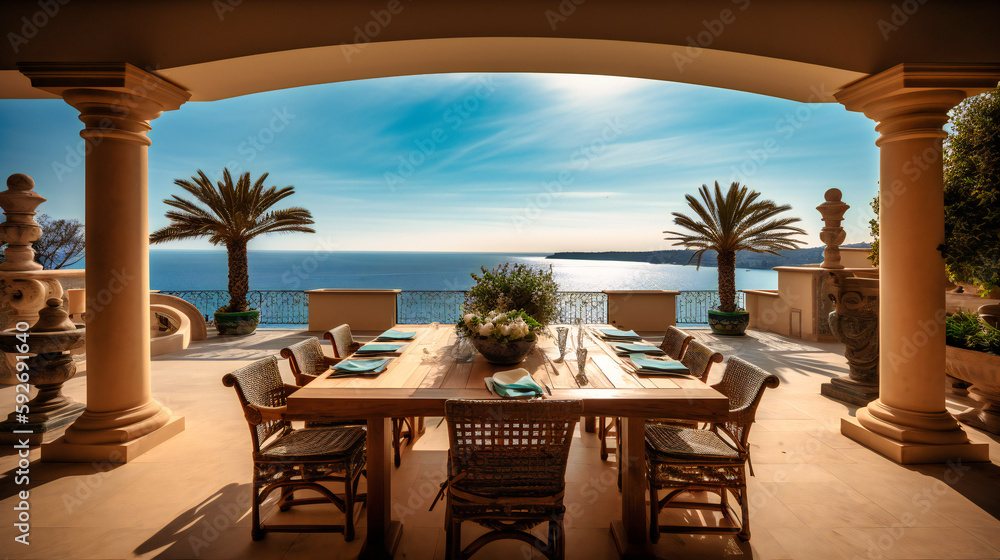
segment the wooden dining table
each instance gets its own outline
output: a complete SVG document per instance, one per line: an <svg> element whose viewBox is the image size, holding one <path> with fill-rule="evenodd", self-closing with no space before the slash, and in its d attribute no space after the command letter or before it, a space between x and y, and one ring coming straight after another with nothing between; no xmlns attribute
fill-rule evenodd
<svg viewBox="0 0 1000 560"><path fill-rule="evenodd" d="M728 418L728 398L696 379L673 376L648 376L636 373L595 331L608 325L586 325L580 342L577 327L571 327L565 358L560 360L553 326L549 326L534 348L519 366L499 366L490 364L477 352L470 362L463 356L456 358L457 340L455 329L449 325L395 325L397 331L416 332L414 337L382 373L375 376L331 377L329 371L287 398L287 413L292 420L367 418L367 532L360 558L393 558L403 526L392 518L391 475L393 471L391 417L443 416L446 399L499 399L488 390L483 380L497 372L523 366L537 382L546 384L552 391L539 399L582 399L586 416L622 417L620 444L623 468L621 518L611 522L612 535L622 558L649 558L644 449L645 419L668 417L710 422ZM585 380L578 378L577 346L586 347Z"/></svg>

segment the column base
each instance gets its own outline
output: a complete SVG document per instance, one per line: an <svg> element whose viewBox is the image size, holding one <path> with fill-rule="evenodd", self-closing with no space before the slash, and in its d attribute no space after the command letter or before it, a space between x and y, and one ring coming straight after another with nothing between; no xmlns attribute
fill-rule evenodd
<svg viewBox="0 0 1000 560"><path fill-rule="evenodd" d="M70 424L84 412L85 404L70 400L63 405L54 410L47 412L28 414L28 423L20 423L16 421L16 415L12 413L7 421L0 423L0 443L19 443L25 440L32 446L41 445L46 436L54 437L53 433Z"/></svg>
<svg viewBox="0 0 1000 560"><path fill-rule="evenodd" d="M835 378L830 381L821 385L821 394L838 401L861 407L867 406L869 403L878 398L879 394L879 389L878 384L870 385L858 383L847 376L843 376Z"/></svg>
<svg viewBox="0 0 1000 560"><path fill-rule="evenodd" d="M41 458L42 462L127 463L183 431L185 427L185 421L183 417L172 417L165 425L140 437L123 443L83 444L67 443L64 435L49 443L42 444L41 451Z"/></svg>
<svg viewBox="0 0 1000 560"><path fill-rule="evenodd" d="M852 418L841 418L841 434L875 451L900 464L945 463L958 460L965 462L989 462L989 444L960 443L956 444L928 444L899 441L870 430Z"/></svg>

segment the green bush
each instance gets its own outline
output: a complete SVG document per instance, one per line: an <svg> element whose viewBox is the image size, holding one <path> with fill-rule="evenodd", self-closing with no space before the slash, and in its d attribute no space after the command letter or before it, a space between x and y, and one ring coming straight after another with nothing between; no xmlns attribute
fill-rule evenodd
<svg viewBox="0 0 1000 560"><path fill-rule="evenodd" d="M950 346L977 351L1000 355L1000 330L993 328L982 321L976 313L968 312L960 312L946 317L946 344Z"/></svg>
<svg viewBox="0 0 1000 560"><path fill-rule="evenodd" d="M523 264L504 263L488 270L481 266L482 275L470 274L476 283L468 292L465 304L466 312L485 314L495 311L501 312L522 310L544 326L555 320L557 313L557 298L558 286L554 280L551 266L547 269L536 268Z"/></svg>

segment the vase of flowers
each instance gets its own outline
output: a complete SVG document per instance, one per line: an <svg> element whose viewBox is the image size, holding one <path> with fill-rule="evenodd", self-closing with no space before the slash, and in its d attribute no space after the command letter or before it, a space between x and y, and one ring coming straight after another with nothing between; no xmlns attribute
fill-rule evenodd
<svg viewBox="0 0 1000 560"><path fill-rule="evenodd" d="M486 314L474 313L466 313L456 325L458 333L470 340L474 347L491 363L499 365L511 365L520 363L534 347L537 339L537 334L543 326L522 310L505 312L493 311Z"/></svg>

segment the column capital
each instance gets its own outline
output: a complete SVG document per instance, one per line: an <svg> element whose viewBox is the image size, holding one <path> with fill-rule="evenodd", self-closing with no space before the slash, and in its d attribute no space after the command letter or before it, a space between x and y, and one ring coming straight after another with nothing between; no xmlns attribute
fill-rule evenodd
<svg viewBox="0 0 1000 560"><path fill-rule="evenodd" d="M80 111L80 119L87 126L80 136L86 138L114 138L149 145L150 141L145 135L150 128L148 121L155 119L164 111L175 110L190 98L190 93L163 78L124 62L110 63L29 63L18 64L19 71L30 79L33 87L61 96L69 104Z"/></svg>
<svg viewBox="0 0 1000 560"><path fill-rule="evenodd" d="M948 119L948 111L967 97L995 88L1000 80L1000 64L925 64L905 63L857 81L835 94L835 98L849 110L861 112L879 124L876 128L881 135L876 144L881 146L885 142L918 138L946 138L943 128Z"/></svg>

